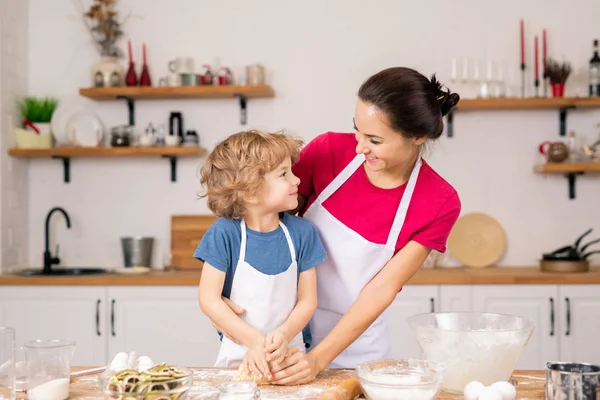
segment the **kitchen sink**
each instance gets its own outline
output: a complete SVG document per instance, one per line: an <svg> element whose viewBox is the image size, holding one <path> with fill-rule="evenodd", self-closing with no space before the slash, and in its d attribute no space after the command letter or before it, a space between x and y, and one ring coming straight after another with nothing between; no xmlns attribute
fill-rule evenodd
<svg viewBox="0 0 600 400"><path fill-rule="evenodd" d="M95 275L109 273L110 271L105 269L97 268L68 268L54 269L54 268L49 272L44 272L43 269L32 269L20 271L15 273L16 275L25 276L74 276Z"/></svg>

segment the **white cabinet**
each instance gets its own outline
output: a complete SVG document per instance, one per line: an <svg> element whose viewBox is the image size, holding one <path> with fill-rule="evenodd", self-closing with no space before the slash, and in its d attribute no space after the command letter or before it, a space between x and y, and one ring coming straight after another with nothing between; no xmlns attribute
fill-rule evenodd
<svg viewBox="0 0 600 400"><path fill-rule="evenodd" d="M436 311L445 312L452 312L471 311L473 307L472 304L472 285L440 285L440 309Z"/></svg>
<svg viewBox="0 0 600 400"><path fill-rule="evenodd" d="M387 316L389 323L391 350L391 356L395 358L421 358L422 353L413 331L405 320L410 316L421 313L427 313L438 310L439 300L438 285L406 285L402 290L387 310Z"/></svg>
<svg viewBox="0 0 600 400"><path fill-rule="evenodd" d="M108 287L108 300L110 307L110 329L109 354L113 355L121 351L129 352L135 350L138 355L147 355L155 361L184 366L213 366L216 359L220 344L217 332L209 320L201 311L198 304L198 287L151 286L151 287L138 286L134 287Z"/></svg>
<svg viewBox="0 0 600 400"><path fill-rule="evenodd" d="M560 301L559 305L560 315L557 334L560 339L560 357L562 361L581 362L600 364L600 341L597 336L600 331L600 285L559 285Z"/></svg>
<svg viewBox="0 0 600 400"><path fill-rule="evenodd" d="M520 316L532 319L536 323L536 327L530 339L525 348L516 369L544 369L547 361L558 360L559 350L557 312L558 290L557 285L473 285L473 311L499 313Z"/></svg>
<svg viewBox="0 0 600 400"><path fill-rule="evenodd" d="M90 366L103 364L107 356L107 348L106 291L106 287L48 286L15 286L13 287L2 287L0 291L0 312L3 316L2 324L14 328L16 336L16 344L19 348L26 341L38 339L64 339L76 341L76 349L72 364Z"/></svg>
<svg viewBox="0 0 600 400"><path fill-rule="evenodd" d="M72 366L87 366L106 365L118 351L136 351L138 355L149 355L154 361L186 366L212 366L215 362L220 342L217 333L206 316L200 310L197 299L197 287L173 287L141 286L131 287L26 286L22 287L2 287L0 291L0 324L15 328L17 345L21 346L24 341L36 339L67 339L75 341L77 345Z"/></svg>

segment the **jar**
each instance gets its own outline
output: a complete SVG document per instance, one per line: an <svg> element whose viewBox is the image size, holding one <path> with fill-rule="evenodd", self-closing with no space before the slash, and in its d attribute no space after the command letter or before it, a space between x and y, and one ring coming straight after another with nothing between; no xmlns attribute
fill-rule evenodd
<svg viewBox="0 0 600 400"><path fill-rule="evenodd" d="M257 385L253 382L235 382L231 381L231 382L222 383L219 387L219 400L260 400L261 398L260 392Z"/></svg>
<svg viewBox="0 0 600 400"><path fill-rule="evenodd" d="M257 86L258 85L265 85L265 71L263 66L259 64L251 65L246 67L246 80L247 85Z"/></svg>
<svg viewBox="0 0 600 400"><path fill-rule="evenodd" d="M126 147L130 145L130 130L125 126L116 126L111 129L111 141L110 143L112 147Z"/></svg>

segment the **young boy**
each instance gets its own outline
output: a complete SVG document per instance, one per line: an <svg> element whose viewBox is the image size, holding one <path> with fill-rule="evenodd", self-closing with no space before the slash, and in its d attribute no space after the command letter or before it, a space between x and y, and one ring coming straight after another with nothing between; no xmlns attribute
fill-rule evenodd
<svg viewBox="0 0 600 400"><path fill-rule="evenodd" d="M222 341L215 367L239 367L239 372L260 381L271 380L270 363L278 363L284 359L288 346L305 351L302 332L316 310L317 302L315 266L324 261L326 254L315 227L308 221L284 212L296 208L299 179L291 171L292 164L296 161L302 142L281 133L270 134L258 131L248 131L234 134L216 146L201 168L201 183L205 186L209 209L220 218L207 230L193 256L204 262L199 288L199 302L202 310L223 332ZM238 317L223 300L222 295L246 310Z"/></svg>

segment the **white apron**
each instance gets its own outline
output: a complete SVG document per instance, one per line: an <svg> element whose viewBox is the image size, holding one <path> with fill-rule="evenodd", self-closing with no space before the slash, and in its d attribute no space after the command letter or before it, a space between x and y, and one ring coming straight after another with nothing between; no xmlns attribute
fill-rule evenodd
<svg viewBox="0 0 600 400"><path fill-rule="evenodd" d="M263 274L245 261L247 237L245 221L241 220L241 242L240 253L232 284L230 299L245 309L245 313L240 316L244 321L266 335L281 326L287 319L297 302L298 270L295 251L288 229L281 221L279 223L286 237L290 252L292 262L286 271L276 275ZM239 345L224 336L220 348L215 367L228 368L237 368L241 363L247 351L247 346ZM306 351L301 331L288 346L295 347L302 351Z"/></svg>
<svg viewBox="0 0 600 400"><path fill-rule="evenodd" d="M358 298L363 288L385 265L394 255L396 242L402 228L422 163L420 155L411 174L391 228L386 244L378 244L370 242L338 220L323 207L323 202L345 183L349 177L363 165L366 156L359 153L322 192L304 214L304 218L309 220L316 226L327 253L327 259L316 267L318 294L318 308L310 323L313 347L323 340ZM386 313L384 311L365 332L330 364L329 368L355 368L359 363L387 358L390 356L389 336Z"/></svg>

